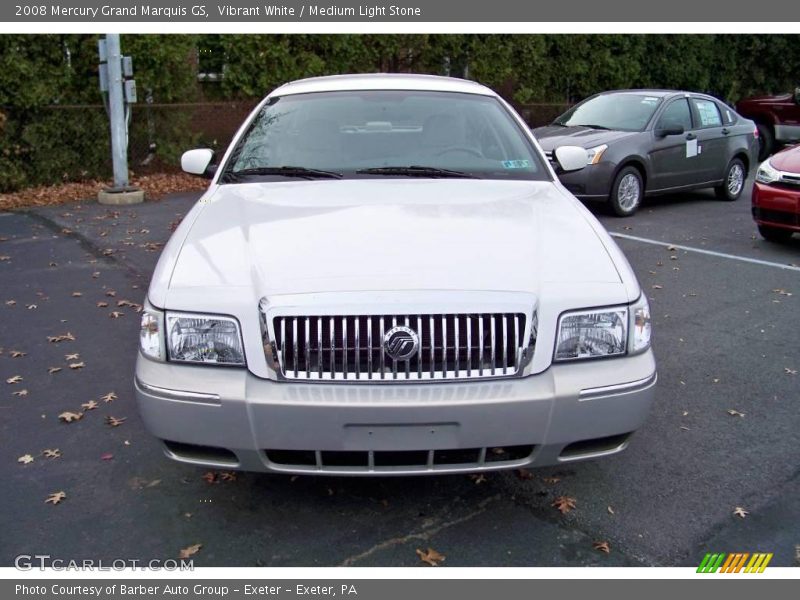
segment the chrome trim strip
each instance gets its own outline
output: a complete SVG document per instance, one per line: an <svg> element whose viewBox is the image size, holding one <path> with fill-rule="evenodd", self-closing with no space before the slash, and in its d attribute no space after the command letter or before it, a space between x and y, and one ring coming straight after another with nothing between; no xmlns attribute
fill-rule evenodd
<svg viewBox="0 0 800 600"><path fill-rule="evenodd" d="M657 382L657 372L654 372L652 375L646 378L626 383L593 388L582 389L579 394L579 400L581 401L616 395L631 393L642 391L651 387Z"/></svg>
<svg viewBox="0 0 800 600"><path fill-rule="evenodd" d="M144 383L139 378L135 378L135 384L141 391L159 396L164 399L184 402L188 402L212 405L221 405L221 400L219 394L186 391L169 389Z"/></svg>

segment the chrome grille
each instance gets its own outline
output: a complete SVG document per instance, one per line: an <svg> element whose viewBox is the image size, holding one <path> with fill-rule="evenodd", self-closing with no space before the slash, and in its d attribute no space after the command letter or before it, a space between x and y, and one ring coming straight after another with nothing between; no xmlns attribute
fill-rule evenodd
<svg viewBox="0 0 800 600"><path fill-rule="evenodd" d="M535 317L529 334L526 339L526 315L519 313L485 313L481 314L455 314L275 316L266 346L277 370L287 379L389 382L405 380L422 381L512 376L518 374L532 353L536 330ZM408 327L418 335L418 351L407 360L393 360L384 349L384 338L387 332L398 326Z"/></svg>

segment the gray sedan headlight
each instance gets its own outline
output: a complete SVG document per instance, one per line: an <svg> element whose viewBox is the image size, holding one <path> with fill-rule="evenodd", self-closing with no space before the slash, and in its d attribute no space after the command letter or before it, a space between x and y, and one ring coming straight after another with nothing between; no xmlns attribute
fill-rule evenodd
<svg viewBox="0 0 800 600"><path fill-rule="evenodd" d="M768 159L761 163L757 171L756 178L757 183L770 184L779 181L781 178L781 173L773 167Z"/></svg>
<svg viewBox="0 0 800 600"><path fill-rule="evenodd" d="M555 361L564 361L624 355L627 350L629 310L627 306L609 308L568 312L560 315L555 354Z"/></svg>
<svg viewBox="0 0 800 600"><path fill-rule="evenodd" d="M221 365L245 365L245 360L238 322L232 317L166 312L166 336L169 361Z"/></svg>

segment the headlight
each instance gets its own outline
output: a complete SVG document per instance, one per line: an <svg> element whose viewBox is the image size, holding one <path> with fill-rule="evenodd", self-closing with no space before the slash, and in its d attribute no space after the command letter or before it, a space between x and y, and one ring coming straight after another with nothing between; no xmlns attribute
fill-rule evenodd
<svg viewBox="0 0 800 600"><path fill-rule="evenodd" d="M598 310L568 312L562 314L559 320L555 357L555 361L563 361L621 355L626 354L629 311L627 306Z"/></svg>
<svg viewBox="0 0 800 600"><path fill-rule="evenodd" d="M771 165L770 161L766 159L759 167L756 176L756 181L765 184L770 184L779 181L781 178L781 173Z"/></svg>
<svg viewBox="0 0 800 600"><path fill-rule="evenodd" d="M160 361L164 361L166 357L164 344L163 325L163 313L152 309L144 309L142 313L140 329L140 350L146 356L152 359Z"/></svg>
<svg viewBox="0 0 800 600"><path fill-rule="evenodd" d="M245 363L241 337L237 321L230 317L168 312L166 316L166 336L169 360L173 361L194 363L224 365L244 365Z"/></svg>
<svg viewBox="0 0 800 600"><path fill-rule="evenodd" d="M643 292L640 299L631 306L631 320L630 353L636 353L641 352L649 348L651 343L651 322L649 305L646 297Z"/></svg>
<svg viewBox="0 0 800 600"><path fill-rule="evenodd" d="M601 145L587 149L587 165L592 165L597 164L608 147L605 143Z"/></svg>

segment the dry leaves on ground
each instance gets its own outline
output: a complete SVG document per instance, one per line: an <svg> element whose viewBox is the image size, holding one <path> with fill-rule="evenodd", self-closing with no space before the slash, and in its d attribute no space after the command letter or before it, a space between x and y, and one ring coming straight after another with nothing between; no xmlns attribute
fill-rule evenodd
<svg viewBox="0 0 800 600"><path fill-rule="evenodd" d="M96 409L99 405L96 401L92 400L89 401L81 404L81 407L86 411L92 410Z"/></svg>
<svg viewBox="0 0 800 600"><path fill-rule="evenodd" d="M26 455L20 456L17 460L18 462L24 465L30 464L30 463L34 462L34 458L33 456L29 454L24 454Z"/></svg>
<svg viewBox="0 0 800 600"><path fill-rule="evenodd" d="M56 448L57 449L46 449L42 451L43 456L47 458L51 458L55 459L57 458L61 458L62 456L60 449Z"/></svg>
<svg viewBox="0 0 800 600"><path fill-rule="evenodd" d="M24 397L28 395L28 391L27 389L24 389L13 392L12 395L20 397Z"/></svg>
<svg viewBox="0 0 800 600"><path fill-rule="evenodd" d="M117 395L113 392L110 392L101 397L101 401L102 399L105 403L109 403L116 399L117 399Z"/></svg>
<svg viewBox="0 0 800 600"><path fill-rule="evenodd" d="M84 416L80 413L76 413L68 411L61 413L58 417L59 419L67 423L71 423L71 422L80 420Z"/></svg>
<svg viewBox="0 0 800 600"><path fill-rule="evenodd" d="M13 193L0 194L0 210L8 210L34 206L58 205L83 200L96 200L98 192L109 186L111 182L91 181L66 183L48 186L39 186L30 188ZM196 177L181 173L166 173L146 176L132 177L131 185L144 190L146 199L156 200L170 193L205 189L208 182Z"/></svg>
<svg viewBox="0 0 800 600"><path fill-rule="evenodd" d="M558 510L563 514L567 514L576 507L576 499L571 497L565 496L560 496L555 499L551 505Z"/></svg>
<svg viewBox="0 0 800 600"><path fill-rule="evenodd" d="M429 547L426 551L420 549L416 549L416 553L419 557L421 561L431 566L435 567L440 565L440 563L446 560L446 556Z"/></svg>
<svg viewBox="0 0 800 600"><path fill-rule="evenodd" d="M118 418L113 416L106 416L106 423L111 427L118 427L122 425L126 421L127 417L122 418Z"/></svg>
<svg viewBox="0 0 800 600"><path fill-rule="evenodd" d="M12 385L20 382L23 381L23 377L19 375L16 375L6 379L6 383Z"/></svg>
<svg viewBox="0 0 800 600"><path fill-rule="evenodd" d="M749 514L749 511L748 511L742 507L735 507L735 508L732 514L739 517L743 519Z"/></svg>
<svg viewBox="0 0 800 600"><path fill-rule="evenodd" d="M26 356L27 354L26 352L17 350L11 350L9 355L13 358L17 358Z"/></svg>
<svg viewBox="0 0 800 600"><path fill-rule="evenodd" d="M202 544L198 543L199 544L194 544L180 550L179 557L181 559L186 559L191 557L195 555L202 548Z"/></svg>
<svg viewBox="0 0 800 600"><path fill-rule="evenodd" d="M50 494L45 501L45 503L51 503L54 505L58 504L66 498L66 493L63 491L58 491Z"/></svg>
<svg viewBox="0 0 800 600"><path fill-rule="evenodd" d="M595 550L608 554L610 553L610 545L608 541L595 541L592 545Z"/></svg>
<svg viewBox="0 0 800 600"><path fill-rule="evenodd" d="M742 418L745 416L745 413L740 412L734 409L730 409L726 412L731 416L736 416Z"/></svg>

